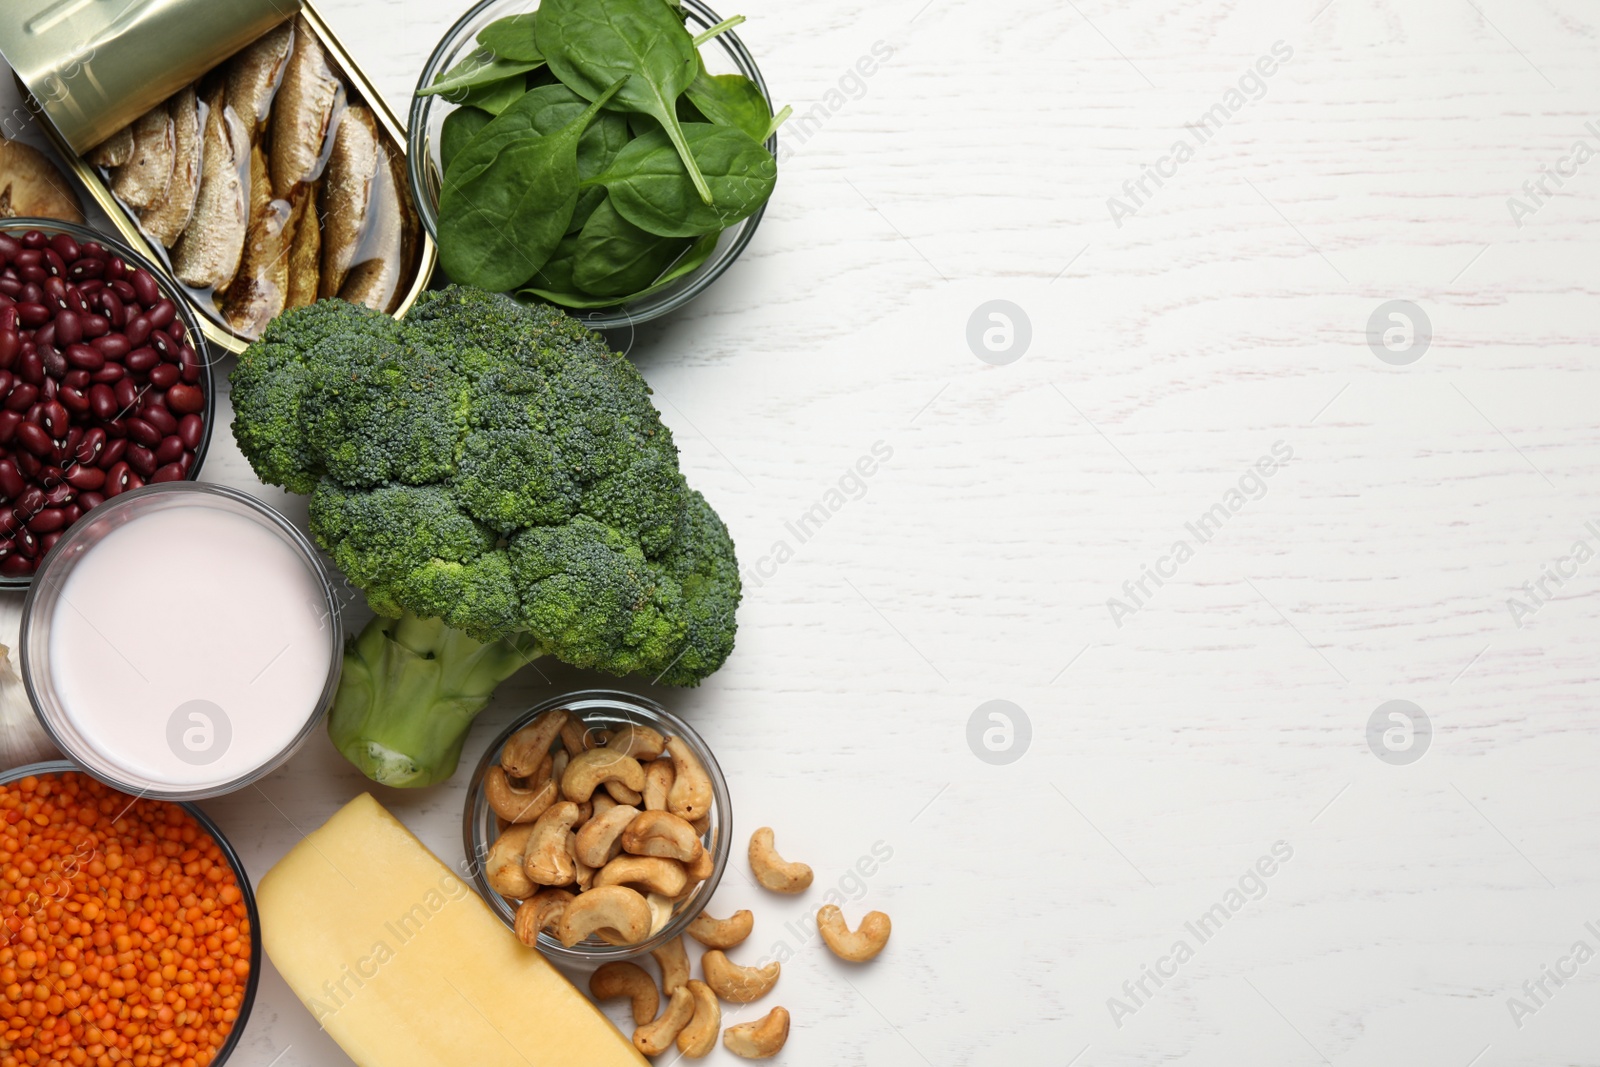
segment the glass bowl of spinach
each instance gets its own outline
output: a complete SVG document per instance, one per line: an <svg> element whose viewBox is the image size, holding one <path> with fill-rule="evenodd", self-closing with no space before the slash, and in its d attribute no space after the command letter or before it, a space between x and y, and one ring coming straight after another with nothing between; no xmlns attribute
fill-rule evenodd
<svg viewBox="0 0 1600 1067"><path fill-rule="evenodd" d="M761 71L734 31L743 18L724 19L696 0L511 0L483 0L458 21L435 50L421 76L408 123L410 182L424 225L441 247L441 268L454 280L560 306L597 330L624 328L666 315L693 300L728 269L752 240L776 181L777 132L790 109L775 114Z"/></svg>

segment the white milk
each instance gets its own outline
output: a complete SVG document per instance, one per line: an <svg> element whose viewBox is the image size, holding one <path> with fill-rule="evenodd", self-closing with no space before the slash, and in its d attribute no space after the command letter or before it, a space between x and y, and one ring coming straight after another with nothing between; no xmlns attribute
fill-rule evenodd
<svg viewBox="0 0 1600 1067"><path fill-rule="evenodd" d="M188 505L148 511L110 533L86 553L67 578L51 622L49 672L67 717L91 747L114 765L157 786L190 787L236 780L281 755L314 714L331 666L326 597L317 576L279 534L259 521L198 499Z"/></svg>

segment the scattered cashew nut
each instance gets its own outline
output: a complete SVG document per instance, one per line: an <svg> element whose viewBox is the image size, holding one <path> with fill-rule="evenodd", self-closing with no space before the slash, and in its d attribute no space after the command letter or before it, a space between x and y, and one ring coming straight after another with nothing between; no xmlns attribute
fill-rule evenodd
<svg viewBox="0 0 1600 1067"><path fill-rule="evenodd" d="M569 801L588 802L598 787L605 781L616 780L636 791L643 788L645 781L644 770L637 760L600 748L585 752L572 758L561 777L561 790Z"/></svg>
<svg viewBox="0 0 1600 1067"><path fill-rule="evenodd" d="M651 923L651 913L646 899L639 893L625 886L614 885L594 888L577 896L564 910L556 935L563 945L569 948L602 930L614 933L622 944L638 943L648 936Z"/></svg>
<svg viewBox="0 0 1600 1067"><path fill-rule="evenodd" d="M553 779L546 779L537 787L516 786L501 766L490 768L484 779L485 796L489 805L499 817L512 824L532 823L559 798L558 788Z"/></svg>
<svg viewBox="0 0 1600 1067"><path fill-rule="evenodd" d="M622 837L626 829L640 813L636 808L619 804L603 814L598 814L582 825L577 834L577 859L592 867L601 868L619 855L623 846Z"/></svg>
<svg viewBox="0 0 1600 1067"><path fill-rule="evenodd" d="M725 949L737 946L748 938L753 928L753 914L747 910L739 910L727 919L716 919L703 912L692 921L687 928L687 933L707 948Z"/></svg>
<svg viewBox="0 0 1600 1067"><path fill-rule="evenodd" d="M534 883L547 886L565 886L573 883L576 876L574 857L568 851L568 834L580 817L579 805L564 801L553 805L531 826L523 865L527 878Z"/></svg>
<svg viewBox="0 0 1600 1067"><path fill-rule="evenodd" d="M632 1016L637 1027L655 1020L660 998L655 982L646 971L631 962L610 962L599 967L590 978L590 990L595 999L601 1001L625 997L631 1000Z"/></svg>
<svg viewBox="0 0 1600 1067"><path fill-rule="evenodd" d="M687 875L682 864L670 859L622 855L605 864L596 875L593 883L596 888L621 885L637 885L668 897L677 897L687 887Z"/></svg>
<svg viewBox="0 0 1600 1067"><path fill-rule="evenodd" d="M705 953L702 959L702 969L706 982L722 999L732 1003L748 1003L759 999L771 990L779 979L781 967L777 960L759 968L735 965L721 950L713 950Z"/></svg>
<svg viewBox="0 0 1600 1067"><path fill-rule="evenodd" d="M691 1020L677 1035L677 1046L683 1056L693 1059L703 1058L714 1048L721 1028L721 1012L716 993L705 983L697 980L689 980L685 986L693 998L694 1008Z"/></svg>
<svg viewBox="0 0 1600 1067"><path fill-rule="evenodd" d="M855 932L850 931L839 906L829 904L821 908L816 915L817 926L824 941L837 957L850 962L866 962L879 954L888 942L891 931L891 920L885 913L878 911L868 912Z"/></svg>
<svg viewBox="0 0 1600 1067"><path fill-rule="evenodd" d="M710 778L698 759L685 743L680 740L671 745L671 754L675 775L668 797L667 810L691 823L709 814L713 799L713 791Z"/></svg>
<svg viewBox="0 0 1600 1067"><path fill-rule="evenodd" d="M657 934L670 922L674 909L674 899L650 891L646 896L652 912L652 921L650 936Z"/></svg>
<svg viewBox="0 0 1600 1067"><path fill-rule="evenodd" d="M604 791L595 793L596 800L607 795L615 802L636 807L641 807L643 800L641 792L631 789L620 781L614 780L608 780L603 783Z"/></svg>
<svg viewBox="0 0 1600 1067"><path fill-rule="evenodd" d="M689 980L690 966L686 950L681 936L675 938L651 952L661 971L662 977L662 991L670 995L679 989Z"/></svg>
<svg viewBox="0 0 1600 1067"><path fill-rule="evenodd" d="M680 986L670 993L667 1007L658 1019L635 1030L632 1040L637 1050L647 1056L659 1056L670 1048L681 1031L691 1020L695 1011L695 999L686 987Z"/></svg>
<svg viewBox="0 0 1600 1067"><path fill-rule="evenodd" d="M665 750L667 739L651 727L630 723L612 731L605 743L605 748L634 758L643 763L658 759Z"/></svg>
<svg viewBox="0 0 1600 1067"><path fill-rule="evenodd" d="M594 747L593 740L597 738L596 732L590 729L579 719L569 718L560 731L563 748L574 758Z"/></svg>
<svg viewBox="0 0 1600 1067"><path fill-rule="evenodd" d="M790 1016L786 1009L780 1006L775 1008L761 1019L729 1027L723 1034L723 1044L732 1054L747 1059L767 1059L776 1055L786 1043L790 1027Z"/></svg>
<svg viewBox="0 0 1600 1067"><path fill-rule="evenodd" d="M666 811L646 811L636 815L622 834L620 843L623 850L634 855L667 858L690 864L697 860L704 851L701 840L687 821Z"/></svg>
<svg viewBox="0 0 1600 1067"><path fill-rule="evenodd" d="M564 709L555 709L545 713L512 735L502 748L501 766L509 776L516 778L529 778L534 776L550 749L557 735L568 720L568 712Z"/></svg>
<svg viewBox="0 0 1600 1067"><path fill-rule="evenodd" d="M576 897L569 890L547 887L539 890L521 904L515 914L514 929L519 940L530 947L537 947L540 932L554 933L566 906Z"/></svg>
<svg viewBox="0 0 1600 1067"><path fill-rule="evenodd" d="M768 827L761 827L752 836L748 849L750 866L758 881L763 887L775 892L792 895L800 893L811 886L814 877L812 869L807 864L785 861L776 851L774 845L774 831Z"/></svg>

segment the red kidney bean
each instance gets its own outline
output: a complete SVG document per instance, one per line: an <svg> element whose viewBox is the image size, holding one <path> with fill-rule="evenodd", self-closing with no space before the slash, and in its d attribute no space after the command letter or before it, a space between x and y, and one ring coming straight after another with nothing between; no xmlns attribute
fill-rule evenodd
<svg viewBox="0 0 1600 1067"><path fill-rule="evenodd" d="M152 331L148 344L157 351L163 359L176 364L181 362L182 356L182 345L172 340L169 334L161 330Z"/></svg>
<svg viewBox="0 0 1600 1067"><path fill-rule="evenodd" d="M17 530L14 538L20 552L31 560L35 560L44 553L44 549L37 536L31 531L23 528Z"/></svg>
<svg viewBox="0 0 1600 1067"><path fill-rule="evenodd" d="M44 268L53 276L58 279L63 279L66 274L67 267L62 257L51 248L42 250Z"/></svg>
<svg viewBox="0 0 1600 1067"><path fill-rule="evenodd" d="M131 280L134 289L141 305L148 308L152 307L162 299L159 288L154 278L148 271L141 267L135 270Z"/></svg>
<svg viewBox="0 0 1600 1067"><path fill-rule="evenodd" d="M68 347L66 353L66 361L71 367L92 372L100 369L106 365L107 355L99 345L99 341L107 341L111 335L100 339L93 346L82 344L75 344Z"/></svg>
<svg viewBox="0 0 1600 1067"><path fill-rule="evenodd" d="M64 406L55 399L44 403L41 415L41 422L43 427L53 440L66 440L70 428L68 412Z"/></svg>
<svg viewBox="0 0 1600 1067"><path fill-rule="evenodd" d="M180 380L181 374L179 367L169 363L162 363L149 371L149 382L158 389L168 389Z"/></svg>
<svg viewBox="0 0 1600 1067"><path fill-rule="evenodd" d="M16 308L19 324L25 328L35 329L50 321L51 315L50 310L42 303L30 302L18 303Z"/></svg>
<svg viewBox="0 0 1600 1067"><path fill-rule="evenodd" d="M106 384L115 383L123 378L126 372L123 366L115 363L110 363L98 371L92 373L91 381L95 383Z"/></svg>
<svg viewBox="0 0 1600 1067"><path fill-rule="evenodd" d="M123 420L129 439L140 445L150 448L158 445L162 437L160 431L143 419L136 416L131 416Z"/></svg>
<svg viewBox="0 0 1600 1067"><path fill-rule="evenodd" d="M62 233L51 236L49 245L61 259L69 263L77 261L82 256L82 251L78 243L70 234Z"/></svg>
<svg viewBox="0 0 1600 1067"><path fill-rule="evenodd" d="M91 464L96 463L105 449L108 441L107 434L102 427L96 426L87 431L74 448L74 457L79 464Z"/></svg>
<svg viewBox="0 0 1600 1067"><path fill-rule="evenodd" d="M140 417L158 430L163 437L176 433L178 421L166 408L157 404L148 403L141 409Z"/></svg>
<svg viewBox="0 0 1600 1067"><path fill-rule="evenodd" d="M41 249L47 242L47 237L43 232L36 229L27 230L21 239L22 243L26 249L33 250Z"/></svg>
<svg viewBox="0 0 1600 1067"><path fill-rule="evenodd" d="M56 323L52 322L37 330L32 339L36 349L47 347L54 347L57 343Z"/></svg>
<svg viewBox="0 0 1600 1067"><path fill-rule="evenodd" d="M178 434L186 449L193 451L198 448L203 438L204 428L204 421L197 415L189 414L179 420Z"/></svg>
<svg viewBox="0 0 1600 1067"><path fill-rule="evenodd" d="M54 443L47 432L35 422L26 421L18 426L15 437L18 443L41 459L50 457L54 450Z"/></svg>
<svg viewBox="0 0 1600 1067"><path fill-rule="evenodd" d="M44 553L48 553L62 537L65 531L61 530L44 535L40 539L41 548ZM82 515L81 509L74 508L67 509L68 523L72 522ZM77 511L76 515L71 513Z"/></svg>
<svg viewBox="0 0 1600 1067"><path fill-rule="evenodd" d="M92 406L87 396L79 389L63 384L57 392L57 399L68 411L77 416L89 415Z"/></svg>
<svg viewBox="0 0 1600 1067"><path fill-rule="evenodd" d="M34 562L17 552L14 551L0 559L0 574L9 577L24 577L32 574L34 570ZM15 546L12 541L7 540L0 543L9 546L14 550Z"/></svg>
<svg viewBox="0 0 1600 1067"><path fill-rule="evenodd" d="M95 464L102 469L108 470L116 464L121 461L130 443L125 438L109 440Z"/></svg>
<svg viewBox="0 0 1600 1067"><path fill-rule="evenodd" d="M8 298L14 301L22 294L23 290L22 282L13 277L8 278L0 278L0 293L4 293Z"/></svg>
<svg viewBox="0 0 1600 1067"><path fill-rule="evenodd" d="M25 412L38 400L39 390L33 385L25 383L19 383L13 387L4 404L5 409L14 412Z"/></svg>
<svg viewBox="0 0 1600 1067"><path fill-rule="evenodd" d="M0 491L8 501L17 499L25 491L26 483L20 471L11 459L0 460Z"/></svg>
<svg viewBox="0 0 1600 1067"><path fill-rule="evenodd" d="M132 487L131 483L135 475L126 462L118 462L108 469L103 491L108 499L113 498Z"/></svg>
<svg viewBox="0 0 1600 1067"><path fill-rule="evenodd" d="M159 354L153 348L141 347L130 351L123 357L122 362L126 369L135 373L144 373L149 371L161 361ZM155 336L165 336L157 334Z"/></svg>
<svg viewBox="0 0 1600 1067"><path fill-rule="evenodd" d="M37 479L43 469L42 461L25 450L13 452L13 457L19 468L27 479Z"/></svg>
<svg viewBox="0 0 1600 1067"><path fill-rule="evenodd" d="M174 462L159 467L150 479L151 484L184 480L186 474L181 464Z"/></svg>
<svg viewBox="0 0 1600 1067"><path fill-rule="evenodd" d="M19 275L25 282L36 285L45 281L50 276L42 265L19 268Z"/></svg>
<svg viewBox="0 0 1600 1067"><path fill-rule="evenodd" d="M41 286L47 299L47 306L52 305L57 308L65 310L70 304L66 281L58 276L48 276L41 282Z"/></svg>
<svg viewBox="0 0 1600 1067"><path fill-rule="evenodd" d="M13 264L19 272L27 268L40 266L42 262L42 254L37 247L30 247L19 253L13 260Z"/></svg>
<svg viewBox="0 0 1600 1067"><path fill-rule="evenodd" d="M102 421L113 419L119 410L112 388L104 383L91 385L88 396L92 411L95 417Z"/></svg>
<svg viewBox="0 0 1600 1067"><path fill-rule="evenodd" d="M97 278L92 278L77 285L80 300L84 301L84 306L74 309L82 313L86 312L87 305L87 299L104 288L104 281Z"/></svg>
<svg viewBox="0 0 1600 1067"><path fill-rule="evenodd" d="M134 289L127 281L115 280L108 283L108 287L117 294L124 303L134 303L137 299Z"/></svg>
<svg viewBox="0 0 1600 1067"><path fill-rule="evenodd" d="M48 508L40 511L31 518L27 524L29 529L36 534L47 534L55 532L65 527L67 523L67 518L63 510L56 508Z"/></svg>
<svg viewBox="0 0 1600 1067"><path fill-rule="evenodd" d="M98 294L97 299L100 307L105 313L112 325L121 328L125 326L128 319L124 303L113 289L107 289Z"/></svg>
<svg viewBox="0 0 1600 1067"><path fill-rule="evenodd" d="M197 414L204 409L204 392L196 386L180 383L168 389L166 399L167 405L172 411L183 414Z"/></svg>
<svg viewBox="0 0 1600 1067"><path fill-rule="evenodd" d="M102 492L96 491L79 492L77 500L82 509L86 512L104 503L105 498Z"/></svg>
<svg viewBox="0 0 1600 1067"><path fill-rule="evenodd" d="M158 465L154 454L150 449L140 445L135 444L129 446L125 458L126 463L143 477L148 478L152 476Z"/></svg>
<svg viewBox="0 0 1600 1067"><path fill-rule="evenodd" d="M62 380L62 386L85 391L92 381L90 372L82 370L72 370Z"/></svg>
<svg viewBox="0 0 1600 1067"><path fill-rule="evenodd" d="M44 508L48 502L44 492L36 486L30 486L21 494L16 503L16 510L22 513L25 518Z"/></svg>
<svg viewBox="0 0 1600 1067"><path fill-rule="evenodd" d="M77 281L98 281L104 273L105 265L103 261L94 259L84 259L72 264L68 271L68 276Z"/></svg>
<svg viewBox="0 0 1600 1067"><path fill-rule="evenodd" d="M83 336L82 327L77 312L69 309L64 309L57 314L53 323L55 343L68 346L80 343Z"/></svg>
<svg viewBox="0 0 1600 1067"><path fill-rule="evenodd" d="M91 340L105 335L111 331L111 325L105 318L95 315L88 315L81 320L82 329L85 337Z"/></svg>
<svg viewBox="0 0 1600 1067"><path fill-rule="evenodd" d="M113 333L93 340L91 344L105 359L120 359L127 355L132 346L124 335Z"/></svg>
<svg viewBox="0 0 1600 1067"><path fill-rule="evenodd" d="M66 481L77 490L98 490L104 485L106 478L105 472L94 466L77 465L67 472Z"/></svg>
<svg viewBox="0 0 1600 1067"><path fill-rule="evenodd" d="M22 423L24 416L18 412L7 410L0 410L0 445L8 445L14 440L15 430Z"/></svg>
<svg viewBox="0 0 1600 1067"><path fill-rule="evenodd" d="M153 329L147 315L142 313L130 319L124 331L127 340L131 347L137 348L145 344Z"/></svg>
<svg viewBox="0 0 1600 1067"><path fill-rule="evenodd" d="M138 392L133 382L126 377L113 384L113 392L119 410L128 410L133 408L138 398Z"/></svg>
<svg viewBox="0 0 1600 1067"><path fill-rule="evenodd" d="M8 371L0 370L0 396L8 395L15 382L15 376Z"/></svg>
<svg viewBox="0 0 1600 1067"><path fill-rule="evenodd" d="M60 507L69 503L75 498L76 492L70 485L65 482L65 472L57 468L46 468L44 472L44 480L50 483L50 489L45 494L45 507Z"/></svg>
<svg viewBox="0 0 1600 1067"><path fill-rule="evenodd" d="M25 352L18 361L16 374L21 380L33 386L41 384L45 376L43 361L37 352Z"/></svg>
<svg viewBox="0 0 1600 1067"><path fill-rule="evenodd" d="M185 344L187 340L187 328L181 319L173 322L167 331L170 337L181 346Z"/></svg>
<svg viewBox="0 0 1600 1067"><path fill-rule="evenodd" d="M149 308L149 319L152 327L158 330L165 330L176 318L176 307L172 300L167 298L162 298Z"/></svg>
<svg viewBox="0 0 1600 1067"><path fill-rule="evenodd" d="M109 439L114 440L125 440L127 436L125 427L121 419L113 419L102 423L102 427L106 432Z"/></svg>
<svg viewBox="0 0 1600 1067"><path fill-rule="evenodd" d="M10 263L23 249L21 243L15 238L7 234L0 234L0 262Z"/></svg>
<svg viewBox="0 0 1600 1067"><path fill-rule="evenodd" d="M180 468L185 476L187 477L191 469L192 464L195 458L195 453L186 451L179 461Z"/></svg>
<svg viewBox="0 0 1600 1067"><path fill-rule="evenodd" d="M53 347L43 346L38 353L43 369L50 378L58 381L63 378L70 368L67 358Z"/></svg>
<svg viewBox="0 0 1600 1067"><path fill-rule="evenodd" d="M178 461L186 448L179 436L173 435L163 439L155 451L155 456L158 464L172 463Z"/></svg>

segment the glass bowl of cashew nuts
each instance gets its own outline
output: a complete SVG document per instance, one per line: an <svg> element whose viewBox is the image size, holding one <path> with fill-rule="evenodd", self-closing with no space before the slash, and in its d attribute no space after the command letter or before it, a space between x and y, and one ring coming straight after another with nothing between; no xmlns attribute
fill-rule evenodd
<svg viewBox="0 0 1600 1067"><path fill-rule="evenodd" d="M681 935L708 904L727 866L733 832L727 783L712 753L694 730L651 700L619 691L591 690L551 699L518 717L489 746L473 774L464 815L464 842L475 884L483 898L524 943L559 961L594 965L649 953Z"/></svg>

